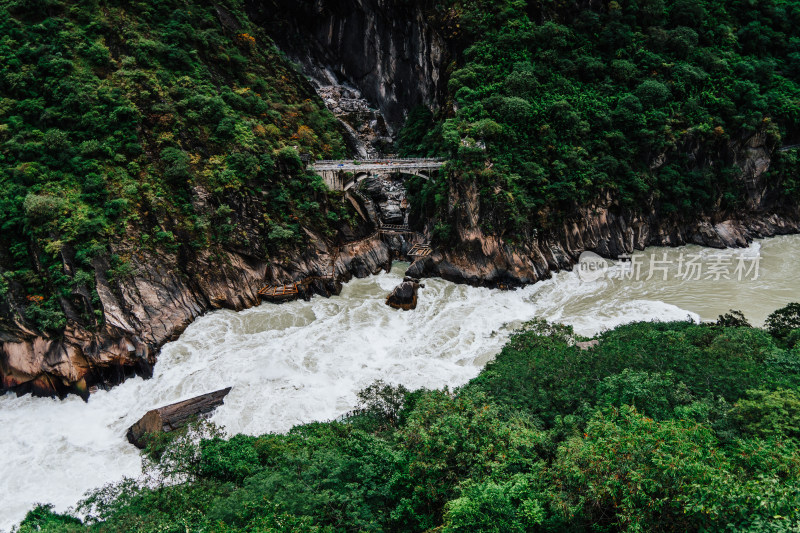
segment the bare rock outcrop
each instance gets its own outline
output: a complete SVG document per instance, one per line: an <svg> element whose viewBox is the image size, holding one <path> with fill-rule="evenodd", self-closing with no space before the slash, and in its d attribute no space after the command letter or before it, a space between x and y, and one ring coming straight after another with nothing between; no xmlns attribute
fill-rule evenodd
<svg viewBox="0 0 800 533"><path fill-rule="evenodd" d="M226 388L148 411L145 415L128 429L126 436L130 443L141 449L145 448L148 435L174 431L184 427L193 421L208 416L223 403L225 398L230 391L231 387Z"/></svg>
<svg viewBox="0 0 800 533"><path fill-rule="evenodd" d="M800 232L800 214L795 212L743 214L719 221L709 218L692 221L679 221L631 213L614 213L612 207L599 206L582 210L583 215L563 224L558 230L537 236L527 243L511 245L499 236L485 235L477 225L458 227L459 244L449 249L437 249L430 258L414 264L407 274L419 277L440 277L452 281L492 287L508 287L519 286L550 278L553 271L570 270L584 251L592 251L611 259L650 246L677 246L693 244L716 248L742 247L759 238Z"/></svg>
<svg viewBox="0 0 800 533"><path fill-rule="evenodd" d="M615 258L649 246L676 246L694 244L716 248L743 247L759 238L800 232L800 209L783 199L779 180L771 179L767 172L773 147L768 146L765 134L757 133L749 137L729 142L724 153L714 154L715 158L738 166L741 171L739 177L745 195L743 208L735 212L720 212L681 218L661 213L654 202L635 210L621 207L611 194L598 198L594 203L579 210L559 226L542 233L531 232L513 245L498 236L485 234L481 227L482 216L479 196L476 184L455 184L451 186L449 203L456 211L455 217L456 244L446 248L440 247L431 257L413 264L408 274L418 277L439 276L452 281L495 287L510 287L523 285L549 278L552 272L572 268L583 251L592 251L607 258Z"/></svg>
<svg viewBox="0 0 800 533"><path fill-rule="evenodd" d="M396 309L407 310L411 310L416 309L417 303L418 291L421 286L418 279L406 277L403 282L396 287L386 298L386 305Z"/></svg>

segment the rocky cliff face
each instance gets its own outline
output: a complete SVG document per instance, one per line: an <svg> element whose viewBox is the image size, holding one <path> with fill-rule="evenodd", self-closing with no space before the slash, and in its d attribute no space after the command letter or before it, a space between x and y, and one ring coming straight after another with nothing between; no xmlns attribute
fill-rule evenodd
<svg viewBox="0 0 800 533"><path fill-rule="evenodd" d="M451 54L446 43L429 22L429 11L433 2L399 2L395 0L318 0L303 2L288 0L248 0L247 5L252 18L267 30L281 49L301 65L308 76L320 86L337 86L348 85L360 91L364 98L377 107L385 118L390 132L402 126L407 112L419 105L436 106L442 103L446 88L446 70Z"/></svg>
<svg viewBox="0 0 800 533"><path fill-rule="evenodd" d="M757 238L800 232L800 215L797 211L740 213L724 219L706 217L691 221L663 219L654 213L640 214L618 211L613 204L601 204L582 210L582 214L563 224L561 228L536 237L532 242L520 245L511 245L499 237L484 234L478 225L458 224L458 243L451 249L439 250L426 260L413 264L406 274L418 277L438 276L452 281L484 286L508 288L532 283L550 277L552 272L572 268L583 251L593 251L605 257L615 258L649 246L677 246L687 244L695 244L717 248L745 246ZM452 192L453 197L474 198L477 193L471 186L465 190ZM475 209L475 202L464 204Z"/></svg>
<svg viewBox="0 0 800 533"><path fill-rule="evenodd" d="M340 292L342 281L374 274L391 266L391 242L372 232L374 222L365 218L355 232L346 227L336 240L307 230L308 246L295 250L291 258L266 260L256 245L249 250L232 243L225 251L205 252L192 256L134 249L126 243L115 244L113 253L130 258L132 276L111 284L105 274L109 266L99 259L95 267L97 290L105 318L104 325L97 332L71 326L61 336L50 338L19 323L5 324L0 329L0 377L2 389L45 395L62 395L73 392L86 395L94 384L115 384L134 374L150 376L160 346L179 335L194 320L207 311L221 308L240 310L259 304L258 290L267 284L301 280L310 277L327 277L333 263L335 279L314 281L306 290L306 296L316 293L328 296ZM359 198L348 197L360 213L366 212ZM258 243L256 227L248 228L251 243Z"/></svg>
<svg viewBox="0 0 800 533"><path fill-rule="evenodd" d="M774 147L767 146L765 134L757 134L730 142L725 153L714 154L718 161L725 161L740 167L741 188L745 191L744 207L736 212L702 215L689 219L662 215L655 204L644 206L639 212L621 208L611 195L598 199L593 205L585 207L558 227L537 235L524 244L511 245L499 237L484 234L480 225L481 217L480 198L474 184L456 184L451 187L449 205L458 206L455 215L456 243L451 248L437 251L423 262L414 263L408 273L411 277L439 276L452 281L496 287L514 287L549 278L552 271L572 268L582 252L592 251L610 259L650 246L676 246L694 244L717 248L747 246L753 239L800 232L800 208L783 201L778 184L767 176Z"/></svg>

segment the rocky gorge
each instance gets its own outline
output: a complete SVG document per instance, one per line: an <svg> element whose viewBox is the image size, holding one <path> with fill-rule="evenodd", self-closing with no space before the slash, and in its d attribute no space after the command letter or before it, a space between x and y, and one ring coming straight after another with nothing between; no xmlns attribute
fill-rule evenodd
<svg viewBox="0 0 800 533"><path fill-rule="evenodd" d="M97 264L97 290L103 305L105 323L100 331L92 332L77 328L67 329L61 338L48 338L19 324L5 324L1 334L0 371L5 389L44 395L75 393L86 395L92 386L114 384L133 374L150 375L161 345L176 338L192 321L207 311L220 308L240 310L259 304L258 290L269 281L300 280L309 277L324 276L333 261L336 280L312 282L306 295L330 296L341 290L341 284L354 277L365 277L390 268L393 258L404 258L410 243L400 236L375 234L364 199L352 194L346 197L363 215L362 235L349 235L354 244L335 245L331 240L307 230L310 245L283 261L264 261L232 249L223 256L199 255L188 260L177 254L157 254L129 249L134 275L113 289L104 276L104 265ZM480 227L479 200L475 189L452 187L451 204L462 206L458 226L458 243L451 248L439 247L431 257L413 263L406 274L415 278L438 276L454 282L493 287L512 288L549 278L552 272L571 268L583 251L593 251L609 259L650 246L676 246L692 243L716 248L745 246L756 238L800 232L800 218L796 210L781 207L762 180L769 163L769 151L755 139L744 145L741 163L754 193L749 199L751 208L731 216L685 221L659 217L657 213L616 212L610 200L588 208L556 231L536 236L526 244L511 244L498 237L484 234Z"/></svg>
<svg viewBox="0 0 800 533"><path fill-rule="evenodd" d="M405 221L402 186L371 181L362 190L370 199L349 192L343 198L359 216L355 230L343 226L334 238L304 227L306 244L287 248L284 257L269 257L251 244L263 239L256 222L260 214L251 206L242 204L234 219L247 239L226 245L222 251L155 251L134 246L135 238L111 244L111 253L129 258L130 275L112 282L108 277L109 263L97 258L94 273L103 319L100 328L84 328L71 321L62 335L47 335L18 320L0 322L0 378L3 390L42 395L89 394L93 387L117 384L132 374L150 375L161 346L177 337L196 318L213 309L241 310L260 304L258 292L265 284L325 277L333 266L333 279L312 281L304 296L336 294L351 277L365 277L389 268L393 259L404 258L412 241L401 236L375 233L380 221L397 224ZM453 180L447 192L456 234L451 243L439 243L430 257L412 264L407 274L413 278L441 277L454 282L493 287L512 288L547 279L554 271L570 269L583 251L590 250L610 259L649 246L677 246L689 243L719 248L745 246L755 238L800 232L800 211L784 200L768 173L775 146L769 144L764 133L737 136L714 158L738 167L747 196L739 210L687 218L662 213L656 202L636 209L620 207L612 192L581 208L547 231L513 241L483 232L480 194L474 185ZM299 63L325 102L343 122L350 135L352 152L365 157L385 150L412 108L421 104L436 109L445 105L447 72L454 55L447 40L429 23L425 7L407 7L383 0L332 2L320 0L309 3L285 2L247 2L252 18L266 26L280 48ZM411 222L429 239L437 220L416 220ZM192 201L202 209L203 190L194 190ZM668 154L657 154L651 165L661 165ZM69 253L63 252L64 269L71 269Z"/></svg>
<svg viewBox="0 0 800 533"><path fill-rule="evenodd" d="M115 252L129 255L133 274L123 282L111 286L106 277L107 265L97 262L97 292L102 303L105 321L101 329L93 332L82 328L69 327L59 338L50 338L28 328L22 323L3 324L0 333L0 375L4 389L43 395L61 395L71 392L87 395L92 386L118 383L134 373L149 376L160 346L176 337L195 319L210 310L223 308L241 310L260 303L259 289L271 281L286 281L325 276L332 263L335 269L335 281L313 281L307 292L328 295L339 292L342 283L354 276L364 277L389 268L391 263L390 246L379 235L368 230L348 246L334 247L330 239L307 230L309 245L285 260L265 261L237 250L227 250L224 255L203 253L191 258L175 255L118 247Z"/></svg>

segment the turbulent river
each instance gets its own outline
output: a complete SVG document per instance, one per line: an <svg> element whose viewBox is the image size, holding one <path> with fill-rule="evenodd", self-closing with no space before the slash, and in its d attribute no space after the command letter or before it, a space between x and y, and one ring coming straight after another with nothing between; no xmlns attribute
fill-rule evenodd
<svg viewBox="0 0 800 533"><path fill-rule="evenodd" d="M590 335L623 323L641 320L713 320L731 308L743 310L752 323L759 325L772 310L800 299L800 235L758 241L748 249L718 251L691 246L674 249L649 249L633 256L641 262L641 275L620 279L618 263L598 278L565 271L546 281L519 290L505 292L457 285L438 279L425 280L416 311L395 311L384 304L384 298L401 280L406 264L396 264L391 272L346 284L340 296L276 305L267 304L243 312L217 311L195 321L178 340L164 346L151 380L132 379L111 390L95 393L87 404L74 396L63 401L8 395L0 397L0 492L3 496L0 530L11 528L35 502L51 502L61 511L75 504L87 490L140 472L139 452L125 440L125 430L148 409L228 386L234 389L211 419L229 432L254 434L285 431L298 423L332 419L354 407L357 391L378 379L412 388L461 385L473 377L500 349L516 326L535 317L572 325L579 334ZM701 264L705 271L689 271L689 264ZM748 272L735 272L743 264Z"/></svg>

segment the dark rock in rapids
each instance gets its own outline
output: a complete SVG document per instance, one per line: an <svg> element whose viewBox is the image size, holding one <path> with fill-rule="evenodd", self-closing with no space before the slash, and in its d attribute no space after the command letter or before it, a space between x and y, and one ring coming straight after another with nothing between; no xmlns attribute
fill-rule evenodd
<svg viewBox="0 0 800 533"><path fill-rule="evenodd" d="M141 449L145 448L147 435L165 432L170 432L182 428L195 419L207 416L223 403L225 398L232 388L230 387L202 395L186 400L148 411L143 417L129 428L126 436L130 443Z"/></svg>
<svg viewBox="0 0 800 533"><path fill-rule="evenodd" d="M416 279L406 278L406 280L396 287L386 299L386 304L396 309L409 310L415 309L417 305L417 295L420 285Z"/></svg>

